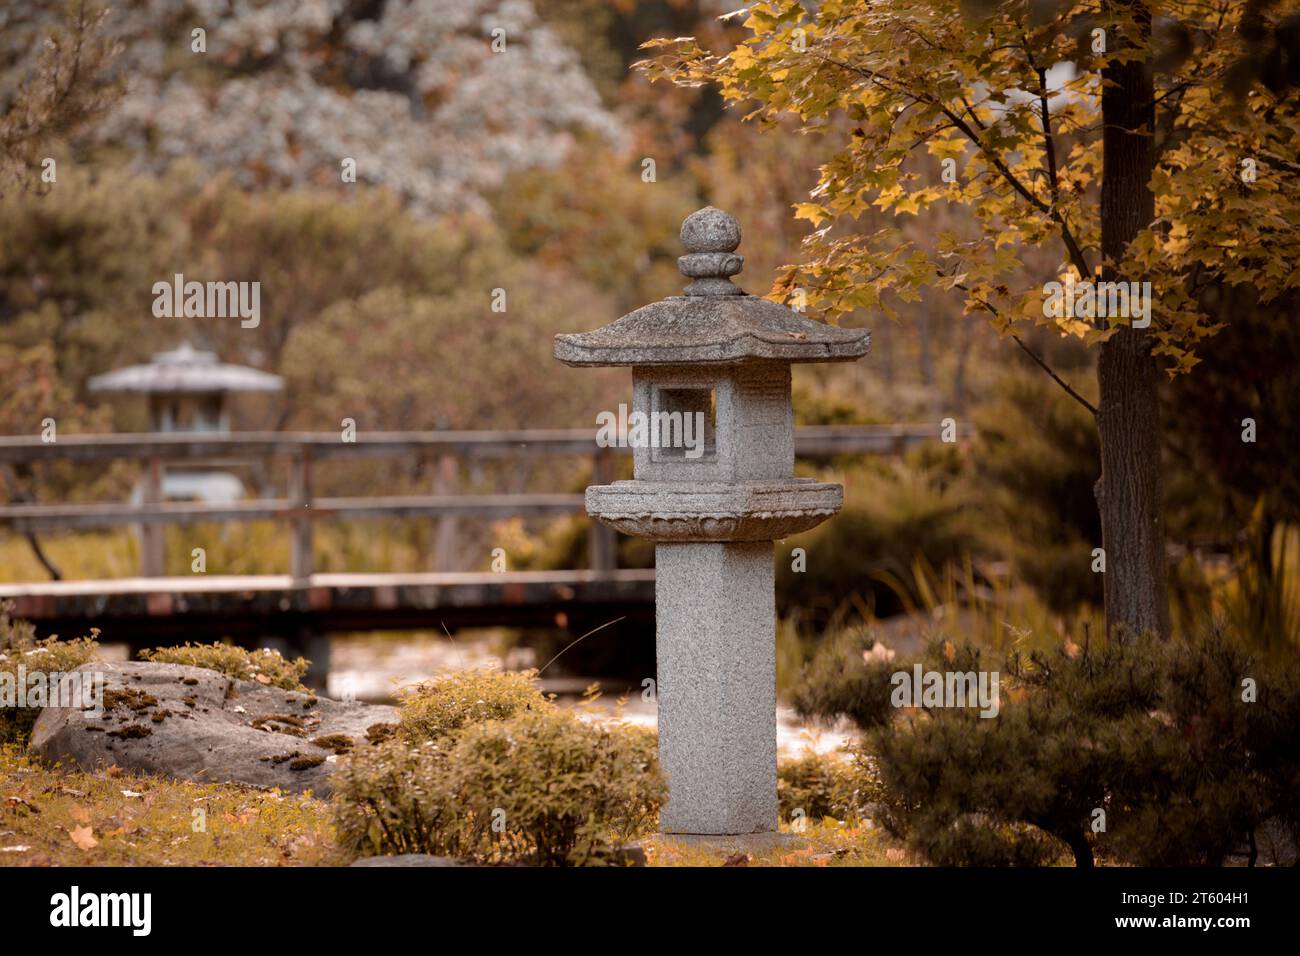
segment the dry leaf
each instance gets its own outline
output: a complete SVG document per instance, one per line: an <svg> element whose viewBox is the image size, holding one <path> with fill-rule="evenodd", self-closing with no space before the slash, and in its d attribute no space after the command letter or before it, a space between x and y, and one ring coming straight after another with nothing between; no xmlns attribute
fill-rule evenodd
<svg viewBox="0 0 1300 956"><path fill-rule="evenodd" d="M90 850L98 845L98 840L93 836L93 832L89 826L76 827L70 832L70 836L73 842L80 848L84 850Z"/></svg>
<svg viewBox="0 0 1300 956"><path fill-rule="evenodd" d="M5 798L6 807L14 810L23 809L32 814L38 814L40 810L26 799L20 796L14 795L10 795Z"/></svg>
<svg viewBox="0 0 1300 956"><path fill-rule="evenodd" d="M254 676L254 680L259 683L265 685L271 684L271 678L264 674L258 674Z"/></svg>
<svg viewBox="0 0 1300 956"><path fill-rule="evenodd" d="M952 663L955 661L956 653L955 646L951 640L945 640L943 644L943 656L947 662Z"/></svg>
<svg viewBox="0 0 1300 956"><path fill-rule="evenodd" d="M121 776L123 772L121 767L114 765L106 768L106 773L109 778L116 778Z"/></svg>
<svg viewBox="0 0 1300 956"><path fill-rule="evenodd" d="M86 825L90 823L91 818L89 812L83 807L79 805L75 805L70 808L70 814L74 821L80 824Z"/></svg>

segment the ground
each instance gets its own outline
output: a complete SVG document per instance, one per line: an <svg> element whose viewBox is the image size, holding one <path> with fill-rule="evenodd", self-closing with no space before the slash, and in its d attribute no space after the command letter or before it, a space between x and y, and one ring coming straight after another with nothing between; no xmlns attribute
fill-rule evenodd
<svg viewBox="0 0 1300 956"><path fill-rule="evenodd" d="M334 844L328 803L313 798L221 785L203 785L121 773L115 767L98 773L72 772L44 767L11 745L0 749L0 865L110 866L187 865L324 865L341 862Z"/></svg>
<svg viewBox="0 0 1300 956"><path fill-rule="evenodd" d="M113 768L93 774L46 767L13 746L0 747L0 866L288 865L293 866L339 865L347 862L335 846L329 803L307 796L296 796L226 785L203 785L128 774ZM911 862L901 848L881 832L865 825L850 827L831 821L810 825L798 835L806 845L752 853L746 861L717 848L678 845L654 836L642 841L650 866L711 866L726 865L833 866L898 865Z"/></svg>

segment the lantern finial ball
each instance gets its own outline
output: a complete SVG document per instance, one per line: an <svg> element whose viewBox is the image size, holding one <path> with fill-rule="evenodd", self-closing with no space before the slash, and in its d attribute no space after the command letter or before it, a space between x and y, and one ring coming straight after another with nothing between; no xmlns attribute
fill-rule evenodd
<svg viewBox="0 0 1300 956"><path fill-rule="evenodd" d="M727 213L709 205L687 216L681 225L680 238L688 253L701 253L734 252L739 246L741 239L741 229L736 220Z"/></svg>

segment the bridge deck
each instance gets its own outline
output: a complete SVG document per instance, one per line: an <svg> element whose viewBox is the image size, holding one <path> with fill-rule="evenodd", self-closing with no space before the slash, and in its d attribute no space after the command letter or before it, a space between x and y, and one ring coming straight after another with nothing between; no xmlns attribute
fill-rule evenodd
<svg viewBox="0 0 1300 956"><path fill-rule="evenodd" d="M301 580L288 575L163 577L0 584L0 599L15 602L15 616L32 621L42 634L79 635L97 626L104 641L123 641L137 648L164 640L210 640L220 636L245 637L313 632L458 628L480 626L584 627L624 616L639 622L653 621L654 570L564 571L478 573L317 574Z"/></svg>

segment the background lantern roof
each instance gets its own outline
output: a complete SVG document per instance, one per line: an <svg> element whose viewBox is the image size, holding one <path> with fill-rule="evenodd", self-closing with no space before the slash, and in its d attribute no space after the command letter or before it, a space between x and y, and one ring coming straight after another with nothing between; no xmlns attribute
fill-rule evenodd
<svg viewBox="0 0 1300 956"><path fill-rule="evenodd" d="M125 392L159 394L238 392L272 392L281 390L283 380L280 376L249 367L219 362L214 353L196 349L187 342L175 349L154 354L151 363L129 366L92 377L87 387L94 392Z"/></svg>
<svg viewBox="0 0 1300 956"><path fill-rule="evenodd" d="M678 364L737 364L754 361L815 362L852 361L868 353L871 344L869 330L842 328L810 320L771 300L745 293L729 280L741 271L744 258L734 253L740 242L740 229L733 217L713 207L706 207L685 218L680 235L688 253L678 259L682 274L694 280L681 296L673 296L638 309L605 326L589 332L556 335L554 353L558 360L570 366L632 366Z"/></svg>

